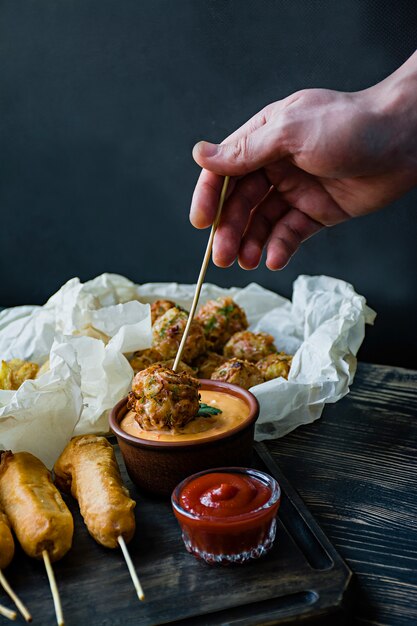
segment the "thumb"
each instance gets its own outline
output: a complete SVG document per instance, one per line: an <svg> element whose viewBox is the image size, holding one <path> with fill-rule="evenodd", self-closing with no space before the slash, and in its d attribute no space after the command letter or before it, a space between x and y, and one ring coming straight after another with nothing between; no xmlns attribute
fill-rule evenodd
<svg viewBox="0 0 417 626"><path fill-rule="evenodd" d="M243 135L233 140L228 140L220 144L215 144L204 141L197 143L193 149L193 158L202 168L223 176L241 176L258 169L284 156L284 151L276 137L272 137L271 128L267 124L247 135Z"/></svg>

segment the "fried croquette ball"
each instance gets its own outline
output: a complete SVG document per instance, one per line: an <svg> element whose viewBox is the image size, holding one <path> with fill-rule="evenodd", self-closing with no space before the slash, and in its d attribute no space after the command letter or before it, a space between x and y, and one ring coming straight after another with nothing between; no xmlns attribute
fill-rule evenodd
<svg viewBox="0 0 417 626"><path fill-rule="evenodd" d="M135 352L129 359L130 364L135 373L135 374L145 369L151 365L156 363L168 368L172 369L174 363L174 359L167 360L163 360L163 357L159 351L154 348L150 348L145 350ZM182 361L180 361L178 367L178 372L186 372L192 376L196 376L196 370L186 364Z"/></svg>
<svg viewBox="0 0 417 626"><path fill-rule="evenodd" d="M208 352L207 354L200 356L197 360L193 362L193 366L197 367L197 373L199 378L209 379L214 371L216 369L225 362L226 359L227 358L214 352Z"/></svg>
<svg viewBox="0 0 417 626"><path fill-rule="evenodd" d="M128 407L135 412L135 421L145 430L165 430L178 431L197 415L199 408L199 384L197 379L185 373L176 373L172 370L157 364L154 364L135 375L132 384L132 390L128 398Z"/></svg>
<svg viewBox="0 0 417 626"><path fill-rule="evenodd" d="M167 360L175 358L188 320L188 313L176 307L172 307L163 315L157 319L153 327L153 341L154 347L162 354L162 360ZM203 330L199 323L193 319L182 356L184 362L189 363L206 351L206 343Z"/></svg>
<svg viewBox="0 0 417 626"><path fill-rule="evenodd" d="M260 371L254 363L244 360L234 358L225 362L211 374L211 379L230 383L241 386L245 389L249 389L253 386L263 383L264 379Z"/></svg>
<svg viewBox="0 0 417 626"><path fill-rule="evenodd" d="M224 347L223 353L226 358L233 358L244 359L252 362L256 362L268 355L277 352L274 342L274 338L270 335L262 332L256 333L249 331L242 331L234 334Z"/></svg>
<svg viewBox="0 0 417 626"><path fill-rule="evenodd" d="M165 313L171 308L175 307L175 303L169 300L159 299L151 304L151 321L152 325L155 323L156 319L163 315Z"/></svg>
<svg viewBox="0 0 417 626"><path fill-rule="evenodd" d="M0 389L7 390L18 390L22 383L26 380L35 378L39 369L39 365L35 363L18 359L13 359L9 361L1 361L0 370Z"/></svg>
<svg viewBox="0 0 417 626"><path fill-rule="evenodd" d="M188 374L193 377L196 377L197 373L195 369L184 362L180 361L178 365L178 372L184 372ZM159 361L158 364L161 365L166 368L171 369L173 367L175 359L171 359L167 360Z"/></svg>
<svg viewBox="0 0 417 626"><path fill-rule="evenodd" d="M258 368L262 373L266 381L268 381L280 377L286 378L287 380L292 361L292 356L283 353L271 354L260 360L256 364Z"/></svg>
<svg viewBox="0 0 417 626"><path fill-rule="evenodd" d="M163 356L161 354L157 349L153 348L143 350L134 352L132 356L129 359L130 364L135 373L136 373L145 369L151 365L159 361L163 360Z"/></svg>
<svg viewBox="0 0 417 626"><path fill-rule="evenodd" d="M197 314L195 319L202 325L207 343L207 349L213 351L217 352L221 351L224 345L234 333L246 329L248 325L245 312L235 303L231 297L221 297L216 300L209 300L200 309Z"/></svg>

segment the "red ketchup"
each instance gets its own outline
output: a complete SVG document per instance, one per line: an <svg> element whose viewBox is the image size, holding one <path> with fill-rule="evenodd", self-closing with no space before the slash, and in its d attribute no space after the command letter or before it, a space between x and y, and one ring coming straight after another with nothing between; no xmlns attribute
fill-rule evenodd
<svg viewBox="0 0 417 626"><path fill-rule="evenodd" d="M264 554L272 547L276 529L276 515L280 502L280 489L277 482L269 475L257 470L241 468L222 468L193 475L180 483L174 491L172 497L174 513L181 527L183 540L188 551L209 563L241 563Z"/></svg>

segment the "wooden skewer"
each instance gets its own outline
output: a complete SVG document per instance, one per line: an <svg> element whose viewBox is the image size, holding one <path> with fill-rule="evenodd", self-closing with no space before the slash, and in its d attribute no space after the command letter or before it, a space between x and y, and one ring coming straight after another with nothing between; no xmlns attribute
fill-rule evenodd
<svg viewBox="0 0 417 626"><path fill-rule="evenodd" d="M2 571L0 569L0 583L4 590L9 596L15 604L18 609L27 623L32 621L32 617L27 608L14 592L10 586Z"/></svg>
<svg viewBox="0 0 417 626"><path fill-rule="evenodd" d="M144 601L145 598L143 590L136 572L128 550L124 538L121 536L118 537L118 542L120 546L126 562L131 578L138 596L141 601Z"/></svg>
<svg viewBox="0 0 417 626"><path fill-rule="evenodd" d="M219 223L224 202L226 195L230 177L226 176L224 180L217 211L215 219L212 225L210 234L195 290L193 300L186 325L172 369L176 372L180 363L186 340L188 336L191 324L193 320L197 306L202 286L210 259L215 233Z"/></svg>
<svg viewBox="0 0 417 626"><path fill-rule="evenodd" d="M16 620L17 614L16 612L7 608L2 605L0 605L0 615L1 615L11 620Z"/></svg>
<svg viewBox="0 0 417 626"><path fill-rule="evenodd" d="M47 574L52 595L55 609L56 618L58 626L65 626L62 608L61 601L58 589L56 583L54 572L51 564L49 554L47 550L43 550L42 553L43 558Z"/></svg>

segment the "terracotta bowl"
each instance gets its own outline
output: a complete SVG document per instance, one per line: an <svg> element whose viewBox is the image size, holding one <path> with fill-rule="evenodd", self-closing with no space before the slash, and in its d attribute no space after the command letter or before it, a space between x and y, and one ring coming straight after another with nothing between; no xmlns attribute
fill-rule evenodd
<svg viewBox="0 0 417 626"><path fill-rule="evenodd" d="M249 466L251 460L255 423L259 414L258 401L252 393L238 386L212 380L200 379L200 389L227 393L243 400L249 406L249 415L241 424L227 432L210 436L200 440L180 442L153 441L133 436L120 429L120 423L128 411L126 398L122 399L112 410L109 419L110 427L116 437L121 450L128 473L134 483L140 488L161 496L170 496L175 486L186 477L196 472L221 466Z"/></svg>

